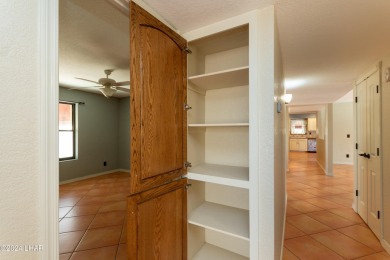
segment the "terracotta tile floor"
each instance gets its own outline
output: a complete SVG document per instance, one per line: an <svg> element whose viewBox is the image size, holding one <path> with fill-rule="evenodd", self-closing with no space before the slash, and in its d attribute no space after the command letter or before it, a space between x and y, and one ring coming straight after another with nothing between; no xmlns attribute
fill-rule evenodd
<svg viewBox="0 0 390 260"><path fill-rule="evenodd" d="M283 259L305 259L309 260L348 259L356 259L373 260L390 259L389 255L383 249L379 241L358 215L351 208L353 196L353 167L349 165L334 165L334 177L327 177L316 163L316 153L291 152L287 177L287 187L288 199Z"/></svg>
<svg viewBox="0 0 390 260"><path fill-rule="evenodd" d="M59 242L60 260L122 260L127 259L126 246L126 203L127 189L129 185L129 174L119 172L66 184L60 185L59 190L59 215L60 219L59 226ZM346 232L355 232L346 230Z"/></svg>

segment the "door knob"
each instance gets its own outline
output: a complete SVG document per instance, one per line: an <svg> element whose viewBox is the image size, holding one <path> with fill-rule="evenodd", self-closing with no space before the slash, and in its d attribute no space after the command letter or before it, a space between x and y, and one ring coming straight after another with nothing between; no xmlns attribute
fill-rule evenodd
<svg viewBox="0 0 390 260"><path fill-rule="evenodd" d="M370 159L370 154L364 153L363 154L359 154L357 155L362 156L366 158Z"/></svg>

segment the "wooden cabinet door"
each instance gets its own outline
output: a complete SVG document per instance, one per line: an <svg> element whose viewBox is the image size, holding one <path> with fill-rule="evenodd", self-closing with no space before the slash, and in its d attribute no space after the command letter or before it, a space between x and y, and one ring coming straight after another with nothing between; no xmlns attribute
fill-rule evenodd
<svg viewBox="0 0 390 260"><path fill-rule="evenodd" d="M186 180L182 179L177 181L143 192L130 196L128 202L128 218L127 227L128 259L147 260L157 259L162 260L182 260L187 259L187 193L185 188Z"/></svg>
<svg viewBox="0 0 390 260"><path fill-rule="evenodd" d="M187 80L187 65L186 40L152 16L136 4L131 1L130 6L130 82L131 90L130 95L131 139L131 176L130 193L133 194L153 188L168 182L185 174L187 124L185 111Z"/></svg>
<svg viewBox="0 0 390 260"><path fill-rule="evenodd" d="M187 75L186 41L181 37L137 5L131 1L130 6L130 75L131 157L130 195L128 199L127 238L129 259L145 260L156 259L187 259L187 213L186 179L181 178L186 172L186 145L187 127L185 105L186 101Z"/></svg>

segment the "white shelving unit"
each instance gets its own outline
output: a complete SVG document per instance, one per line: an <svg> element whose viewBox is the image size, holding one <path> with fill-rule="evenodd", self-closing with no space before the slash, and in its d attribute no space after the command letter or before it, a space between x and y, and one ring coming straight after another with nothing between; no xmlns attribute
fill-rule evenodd
<svg viewBox="0 0 390 260"><path fill-rule="evenodd" d="M206 124L206 123L204 124L190 124L187 126L192 127L248 127L249 125L249 123L226 123L214 124L210 123Z"/></svg>
<svg viewBox="0 0 390 260"><path fill-rule="evenodd" d="M249 167L241 167L220 165L208 164L201 164L191 168L187 175L189 179L208 182L212 183L221 184L229 186L242 188L249 189Z"/></svg>
<svg viewBox="0 0 390 260"><path fill-rule="evenodd" d="M189 46L193 53L188 58L188 103L192 108L188 113L188 161L192 163L192 167L188 169L187 177L193 186L189 191L188 210L189 235L188 239L189 259L226 259L239 260L248 259L249 255L250 228L249 215L249 127L249 25L243 25L189 42Z"/></svg>
<svg viewBox="0 0 390 260"><path fill-rule="evenodd" d="M223 249L219 247L211 245L212 244L204 244L202 247L192 259L195 260L215 259L219 259L240 260L247 260L248 258L242 256Z"/></svg>
<svg viewBox="0 0 390 260"><path fill-rule="evenodd" d="M222 259L226 260L247 259L255 260L266 259L281 259L286 198L285 189L285 164L284 151L287 147L283 138L285 127L285 108L283 103L281 113L277 113L277 102L284 93L282 64L273 5L265 8L227 19L192 31L184 34L192 53L188 57L188 80L187 103L191 108L187 113L187 159L192 165L187 171L188 182L192 184L187 194L188 224L188 259ZM274 239L268 239L271 233Z"/></svg>
<svg viewBox="0 0 390 260"><path fill-rule="evenodd" d="M201 88L206 90L224 88L237 86L248 85L249 83L249 66L244 66L246 67L241 67L210 73L189 77L189 82Z"/></svg>
<svg viewBox="0 0 390 260"><path fill-rule="evenodd" d="M188 222L192 224L213 230L219 232L242 239L249 240L249 215L247 210L240 209L209 202L205 202L195 209L189 217Z"/></svg>

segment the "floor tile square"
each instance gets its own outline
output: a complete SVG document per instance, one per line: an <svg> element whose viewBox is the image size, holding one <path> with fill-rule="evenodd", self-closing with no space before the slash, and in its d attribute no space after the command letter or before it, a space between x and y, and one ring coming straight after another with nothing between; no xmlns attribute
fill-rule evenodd
<svg viewBox="0 0 390 260"><path fill-rule="evenodd" d="M329 211L335 214L345 218L355 223L363 223L363 221L353 209L351 208L341 207L343 208L330 209Z"/></svg>
<svg viewBox="0 0 390 260"><path fill-rule="evenodd" d="M341 205L325 199L324 198L316 197L317 198L305 199L306 203L307 202L323 209L341 208Z"/></svg>
<svg viewBox="0 0 390 260"><path fill-rule="evenodd" d="M67 214L67 217L81 216L88 215L93 215L97 214L100 207L101 207L98 203L98 205L92 204L93 205L88 205L74 206L71 211Z"/></svg>
<svg viewBox="0 0 390 260"><path fill-rule="evenodd" d="M62 219L59 224L59 231L60 233L76 231L85 230L87 229L89 225L92 221L94 217L93 215L87 215L89 216L84 216L65 218Z"/></svg>
<svg viewBox="0 0 390 260"><path fill-rule="evenodd" d="M72 254L73 253L67 253L65 254L60 254L59 256L59 260L69 260Z"/></svg>
<svg viewBox="0 0 390 260"><path fill-rule="evenodd" d="M349 259L353 259L359 257L365 256L371 254L375 252L374 250L359 242L337 231L334 230L311 235L311 237L343 257Z"/></svg>
<svg viewBox="0 0 390 260"><path fill-rule="evenodd" d="M97 214L90 225L90 229L94 228L112 226L123 225L126 212L124 211L116 211L112 212L106 212Z"/></svg>
<svg viewBox="0 0 390 260"><path fill-rule="evenodd" d="M316 220L334 229L354 225L354 222L350 221L349 220L325 210L326 211L319 211L315 212L307 213L307 215Z"/></svg>
<svg viewBox="0 0 390 260"><path fill-rule="evenodd" d="M99 213L105 212L118 211L126 211L127 209L127 201L115 201L113 202L107 202L103 203L101 208L99 209Z"/></svg>
<svg viewBox="0 0 390 260"><path fill-rule="evenodd" d="M284 239L288 239L300 236L302 236L307 235L304 232L292 225L288 223L286 223L285 226L285 234Z"/></svg>
<svg viewBox="0 0 390 260"><path fill-rule="evenodd" d="M59 210L59 218L61 218L65 217L72 208L73 207L60 207Z"/></svg>
<svg viewBox="0 0 390 260"><path fill-rule="evenodd" d="M288 202L289 206L290 206L295 209L303 213L306 213L315 211L319 211L324 210L321 208L316 206L305 201L297 200L299 201L290 201Z"/></svg>
<svg viewBox="0 0 390 260"><path fill-rule="evenodd" d="M287 222L307 234L312 234L321 232L331 230L331 228L312 218L304 214L300 215L292 216L287 217Z"/></svg>
<svg viewBox="0 0 390 260"><path fill-rule="evenodd" d="M125 244L120 244L118 247L117 255L116 256L116 260L126 260L128 259L127 250L127 245Z"/></svg>
<svg viewBox="0 0 390 260"><path fill-rule="evenodd" d="M339 255L334 252L312 238L307 236L302 236L304 237L299 237L285 240L285 247L301 260L330 260L328 259L337 260L342 260L343 258Z"/></svg>
<svg viewBox="0 0 390 260"><path fill-rule="evenodd" d="M379 241L369 228L361 226L362 225L355 225L347 227L338 229L338 231L362 243L366 245L376 251L383 251L383 249Z"/></svg>
<svg viewBox="0 0 390 260"><path fill-rule="evenodd" d="M283 258L281 259L286 260L299 260L299 258L298 258L286 248L284 246L283 251Z"/></svg>
<svg viewBox="0 0 390 260"><path fill-rule="evenodd" d="M389 260L390 258L390 256L385 252L380 252L382 253L377 253L370 255L359 258L356 258L356 260Z"/></svg>
<svg viewBox="0 0 390 260"><path fill-rule="evenodd" d="M84 196L77 204L77 206L86 205L100 205L102 204L104 200L104 196Z"/></svg>
<svg viewBox="0 0 390 260"><path fill-rule="evenodd" d="M59 234L59 252L60 254L69 253L73 252L83 236L85 232L86 231L74 231L76 232L71 232L63 233Z"/></svg>
<svg viewBox="0 0 390 260"><path fill-rule="evenodd" d="M74 252L70 260L115 260L115 258L118 246L113 246L103 247L99 248L82 251Z"/></svg>
<svg viewBox="0 0 390 260"><path fill-rule="evenodd" d="M107 227L92 229L87 230L87 231L79 244L76 249L76 251L80 251L85 250L97 248L111 246L119 244L120 235L121 235L122 226L109 226L111 227Z"/></svg>

